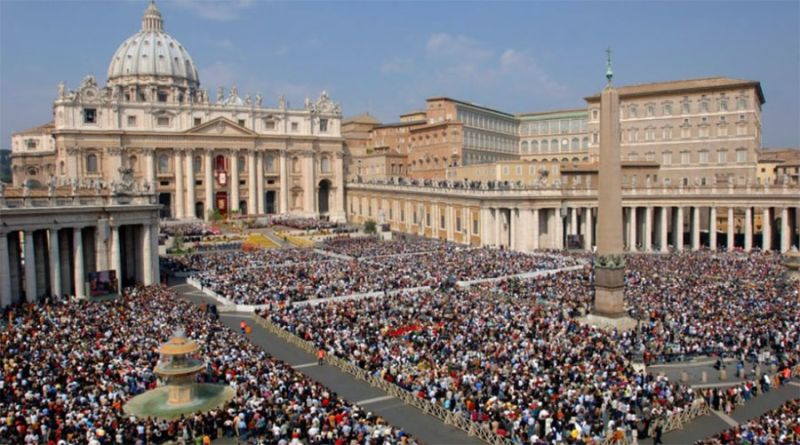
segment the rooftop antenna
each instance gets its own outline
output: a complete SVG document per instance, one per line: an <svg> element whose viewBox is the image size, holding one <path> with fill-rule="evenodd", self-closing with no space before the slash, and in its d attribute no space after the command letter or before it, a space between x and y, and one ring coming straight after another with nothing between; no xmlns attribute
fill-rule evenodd
<svg viewBox="0 0 800 445"><path fill-rule="evenodd" d="M607 55L606 76L608 84L609 84L610 86L613 75L612 66L612 51L610 46L609 46L606 51Z"/></svg>

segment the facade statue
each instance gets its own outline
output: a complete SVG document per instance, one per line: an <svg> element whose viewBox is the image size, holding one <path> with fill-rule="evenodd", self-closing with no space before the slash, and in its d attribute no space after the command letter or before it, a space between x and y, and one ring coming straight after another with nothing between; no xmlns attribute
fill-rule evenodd
<svg viewBox="0 0 800 445"><path fill-rule="evenodd" d="M58 85L58 98L60 99L64 99L66 94L66 90L65 83L64 81L60 81Z"/></svg>
<svg viewBox="0 0 800 445"><path fill-rule="evenodd" d="M282 95L281 95L278 100L278 108L281 109L286 109L286 101L284 96Z"/></svg>
<svg viewBox="0 0 800 445"><path fill-rule="evenodd" d="M48 180L48 195L49 197L53 197L55 195L56 185L57 180L56 180L55 176L51 175L50 176Z"/></svg>
<svg viewBox="0 0 800 445"><path fill-rule="evenodd" d="M251 96L248 94L246 94L244 100L244 104L247 106L251 106L252 104Z"/></svg>
<svg viewBox="0 0 800 445"><path fill-rule="evenodd" d="M262 105L262 95L259 93L257 93L255 97L255 104L257 107L261 107Z"/></svg>
<svg viewBox="0 0 800 445"><path fill-rule="evenodd" d="M23 198L29 198L31 194L30 181L25 181L22 186L23 196Z"/></svg>
<svg viewBox="0 0 800 445"><path fill-rule="evenodd" d="M222 87L218 87L216 93L216 103L221 105L224 101L224 88Z"/></svg>

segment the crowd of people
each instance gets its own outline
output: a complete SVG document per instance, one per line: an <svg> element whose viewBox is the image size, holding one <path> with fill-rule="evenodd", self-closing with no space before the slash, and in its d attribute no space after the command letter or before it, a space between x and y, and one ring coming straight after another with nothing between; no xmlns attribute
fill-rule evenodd
<svg viewBox="0 0 800 445"><path fill-rule="evenodd" d="M414 444L415 440L387 423L381 418L345 401L324 386L303 376L284 363L274 359L240 335L236 335L187 301L180 300L167 288L153 286L128 290L116 300L101 302L78 301L20 305L7 309L0 328L0 410L4 418L0 425L0 443L51 444L114 444L204 443L222 435L237 439L240 443L303 444ZM127 415L123 407L130 398L156 386L157 379L152 370L159 359L157 349L179 326L202 346L202 354L208 364L200 378L202 382L228 385L236 390L234 398L221 407L202 414L195 414L168 421Z"/></svg>
<svg viewBox="0 0 800 445"><path fill-rule="evenodd" d="M212 235L219 234L219 230L213 228L202 222L196 222L192 223L162 224L160 228L160 234L175 237L179 235L183 237L184 241L191 242L200 241L204 237Z"/></svg>
<svg viewBox="0 0 800 445"><path fill-rule="evenodd" d="M306 218L290 216L277 216L270 219L270 225L299 230L330 230L342 227L339 223L317 218Z"/></svg>
<svg viewBox="0 0 800 445"><path fill-rule="evenodd" d="M788 401L783 405L760 416L724 431L706 440L696 442L696 445L719 445L752 444L787 445L800 443L800 399Z"/></svg>
<svg viewBox="0 0 800 445"><path fill-rule="evenodd" d="M352 237L348 236L329 237L322 243L321 248L342 255L358 258L365 258L403 254L413 254L417 253L456 249L458 245L434 239L403 236L399 239L382 241L373 236Z"/></svg>
<svg viewBox="0 0 800 445"><path fill-rule="evenodd" d="M350 253L363 252L362 260L345 260L323 255L312 250L295 250L273 249L264 251L192 256L185 259L186 267L198 271L195 276L202 286L237 304L267 304L274 301L289 302L375 292L387 292L400 289L454 285L458 281L500 277L576 265L578 260L572 257L547 254L530 255L512 251L489 248L468 249L449 244L418 243L420 247L440 246L440 250L428 251L413 255L379 256L376 252L385 252L383 242L373 238L366 241L357 241L352 249L342 249ZM283 251L290 252L293 260L286 262ZM403 246L398 242L387 242L392 246ZM374 249L369 251L364 243L368 243ZM298 255L305 261L293 261Z"/></svg>

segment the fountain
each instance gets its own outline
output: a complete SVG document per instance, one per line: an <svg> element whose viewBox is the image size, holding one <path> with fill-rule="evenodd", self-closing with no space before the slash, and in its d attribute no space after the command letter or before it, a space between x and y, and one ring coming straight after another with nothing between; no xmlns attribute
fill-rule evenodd
<svg viewBox="0 0 800 445"><path fill-rule="evenodd" d="M169 419L176 418L189 413L209 411L221 405L232 398L235 393L234 388L224 385L196 383L196 376L207 364L197 354L200 348L196 341L186 337L182 330L177 330L170 339L159 347L160 359L153 371L163 380L163 385L132 398L124 407L125 412L140 417L153 417Z"/></svg>
<svg viewBox="0 0 800 445"><path fill-rule="evenodd" d="M800 282L800 253L797 248L793 246L790 251L784 253L783 258L783 264L787 269L785 273L788 279Z"/></svg>

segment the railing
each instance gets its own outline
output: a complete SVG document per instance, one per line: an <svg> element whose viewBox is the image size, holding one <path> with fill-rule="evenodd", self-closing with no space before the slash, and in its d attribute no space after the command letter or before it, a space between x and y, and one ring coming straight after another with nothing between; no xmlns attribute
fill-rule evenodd
<svg viewBox="0 0 800 445"><path fill-rule="evenodd" d="M155 195L147 195L129 196L121 195L117 196L105 195L77 195L75 196L55 196L51 197L43 196L19 197L0 197L0 208L33 208L66 207L104 206L119 205L148 205L157 204Z"/></svg>
<svg viewBox="0 0 800 445"><path fill-rule="evenodd" d="M324 361L354 376L420 410L427 414L437 417L446 424L454 426L475 437L491 445L516 445L515 441L499 436L490 429L487 423L477 423L456 412L449 411L427 400L422 399L392 383L372 375L367 371L341 358L331 355L325 355ZM648 432L650 438L654 435L656 426L662 424L664 432L680 429L694 418L707 414L709 410L705 400L698 395L689 408L683 408L665 418L657 419L652 423ZM311 342L305 340L281 328L269 320L254 313L251 320L271 333L313 355L317 353L317 347ZM634 442L628 434L617 434L611 430L601 442L602 445L628 445Z"/></svg>

